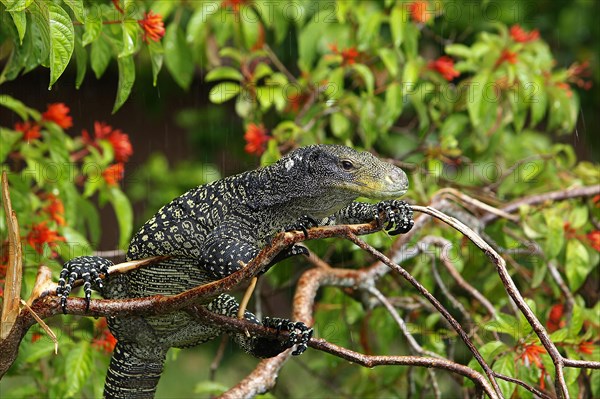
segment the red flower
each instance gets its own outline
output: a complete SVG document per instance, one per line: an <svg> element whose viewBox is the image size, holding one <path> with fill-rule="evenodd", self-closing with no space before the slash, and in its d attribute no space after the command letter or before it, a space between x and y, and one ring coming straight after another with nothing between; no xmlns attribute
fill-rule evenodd
<svg viewBox="0 0 600 399"><path fill-rule="evenodd" d="M563 318L564 310L564 306L561 304L553 305L550 311L546 325L549 331L553 332L565 326L567 322Z"/></svg>
<svg viewBox="0 0 600 399"><path fill-rule="evenodd" d="M223 0L221 4L222 9L223 8L231 8L234 12L238 13L242 5L246 4L249 0Z"/></svg>
<svg viewBox="0 0 600 399"><path fill-rule="evenodd" d="M596 230L587 234L586 236L589 241L591 246L597 251L600 252L600 230Z"/></svg>
<svg viewBox="0 0 600 399"><path fill-rule="evenodd" d="M546 350L543 346L534 344L524 344L523 347L523 351L519 357L526 366L528 366L531 364L535 364L538 368L542 369L544 368L539 355L546 354Z"/></svg>
<svg viewBox="0 0 600 399"><path fill-rule="evenodd" d="M517 53L509 51L508 49L504 49L501 54L495 65L496 67L506 61L510 63L511 64L515 64L518 60Z"/></svg>
<svg viewBox="0 0 600 399"><path fill-rule="evenodd" d="M437 60L428 62L428 68L436 71L442 75L446 80L451 81L460 75L460 72L454 68L454 60L447 56L440 56Z"/></svg>
<svg viewBox="0 0 600 399"><path fill-rule="evenodd" d="M72 127L72 117L69 116L70 109L63 103L54 103L48 105L47 111L42 114L42 119L46 121L51 121L55 123L64 129Z"/></svg>
<svg viewBox="0 0 600 399"><path fill-rule="evenodd" d="M116 345L117 341L108 328L107 323L105 318L101 318L96 324L97 333L96 337L92 340L92 345L98 349L103 350L107 353L111 353L114 349Z"/></svg>
<svg viewBox="0 0 600 399"><path fill-rule="evenodd" d="M596 208L600 208L600 193L592 198L592 202L594 203Z"/></svg>
<svg viewBox="0 0 600 399"><path fill-rule="evenodd" d="M265 145L270 138L267 133L267 131L262 124L258 125L250 123L247 128L244 137L247 143L244 149L247 153L252 154L260 155L264 152L266 147Z"/></svg>
<svg viewBox="0 0 600 399"><path fill-rule="evenodd" d="M47 222L43 222L36 225L33 225L31 230L28 234L26 238L30 246L34 248L39 254L43 253L44 243L48 244L50 247L54 247L57 241L65 241L65 237L60 236L58 232L47 227Z"/></svg>
<svg viewBox="0 0 600 399"><path fill-rule="evenodd" d="M420 23L425 23L431 18L431 14L427 11L428 3L427 1L415 1L417 2L410 3L408 7L413 21Z"/></svg>
<svg viewBox="0 0 600 399"><path fill-rule="evenodd" d="M31 122L27 121L28 122L18 122L14 124L14 130L19 131L23 133L23 140L29 142L33 140L37 139L41 137L40 129L41 127L37 124L35 122Z"/></svg>
<svg viewBox="0 0 600 399"><path fill-rule="evenodd" d="M329 47L331 51L338 55L341 55L342 59L342 66L352 65L356 63L356 59L359 57L360 53L355 47L352 47L339 51L336 44L330 44Z"/></svg>
<svg viewBox="0 0 600 399"><path fill-rule="evenodd" d="M594 345L593 341L583 341L585 342L580 343L578 347L578 352L589 355L593 354L594 349Z"/></svg>
<svg viewBox="0 0 600 399"><path fill-rule="evenodd" d="M517 24L510 27L510 34L513 40L517 42L523 43L533 41L538 39L540 35L538 29L528 32L523 29Z"/></svg>
<svg viewBox="0 0 600 399"><path fill-rule="evenodd" d="M113 164L107 167L102 173L103 178L108 185L116 185L123 179L124 173L124 166L121 162L116 164Z"/></svg>
<svg viewBox="0 0 600 399"><path fill-rule="evenodd" d="M115 160L118 162L127 162L129 158L133 153L132 145L130 143L128 135L117 129L112 132L112 133L108 138L113 148L115 156Z"/></svg>
<svg viewBox="0 0 600 399"><path fill-rule="evenodd" d="M144 32L143 36L143 40L148 44L148 38L156 42L160 41L160 39L164 36L165 32L164 24L161 15L151 11L147 13L144 13L144 17L142 20L138 20L139 25L141 26Z"/></svg>
<svg viewBox="0 0 600 399"><path fill-rule="evenodd" d="M94 124L94 133L95 139L92 140L87 130L82 130L82 140L84 144L93 146L99 148L98 144L95 141L99 139L106 140L110 142L114 152L114 157L117 162L127 162L129 158L133 153L132 145L127 134L124 134L121 130L117 129L113 130L111 126L103 122L96 122Z"/></svg>
<svg viewBox="0 0 600 399"><path fill-rule="evenodd" d="M49 214L51 219L55 221L59 225L65 225L64 212L64 206L62 202L59 198L52 194L48 194L45 196L49 201L48 205L42 209Z"/></svg>

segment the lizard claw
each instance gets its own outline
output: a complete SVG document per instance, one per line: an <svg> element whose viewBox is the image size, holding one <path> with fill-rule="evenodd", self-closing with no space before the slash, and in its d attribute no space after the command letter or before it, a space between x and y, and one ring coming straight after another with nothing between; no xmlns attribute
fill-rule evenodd
<svg viewBox="0 0 600 399"><path fill-rule="evenodd" d="M297 356L303 353L308 347L308 343L311 338L314 330L301 322L293 322L288 319L273 318L265 317L262 324L266 327L275 328L279 334L280 331L289 331L289 339L284 344L285 347L289 348L296 345L296 349L292 353L293 356Z"/></svg>
<svg viewBox="0 0 600 399"><path fill-rule="evenodd" d="M61 307L64 314L67 314L67 299L70 293L74 283L78 279L82 279L84 283L83 286L86 302L86 310L88 310L91 296L92 285L100 290L104 287L99 274L107 275L109 267L114 265L111 261L97 256L82 256L70 260L64 264L62 271L61 269L58 285L56 292L61 298Z"/></svg>
<svg viewBox="0 0 600 399"><path fill-rule="evenodd" d="M311 217L307 215L303 215L295 223L288 225L284 227L284 231L292 231L299 230L303 231L305 238L308 238L308 228L316 227L320 224L316 220Z"/></svg>
<svg viewBox="0 0 600 399"><path fill-rule="evenodd" d="M382 201L377 204L375 220L377 221L378 225L383 227L388 231L390 235L396 235L402 233L408 233L414 224L413 217L413 212L409 205L405 201L397 200L391 200L389 201Z"/></svg>

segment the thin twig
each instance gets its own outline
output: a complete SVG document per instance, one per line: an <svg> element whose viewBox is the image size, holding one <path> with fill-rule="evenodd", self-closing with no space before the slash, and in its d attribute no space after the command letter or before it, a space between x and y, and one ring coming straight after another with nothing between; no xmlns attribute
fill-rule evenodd
<svg viewBox="0 0 600 399"><path fill-rule="evenodd" d="M501 211L508 213L512 213L519 209L520 206L527 205L534 205L549 201L557 201L581 197L591 197L600 194L600 185L595 185L593 186L587 186L569 189L534 195L518 199L502 208ZM483 224L488 224L496 220L499 216L491 213L483 216L481 220Z"/></svg>

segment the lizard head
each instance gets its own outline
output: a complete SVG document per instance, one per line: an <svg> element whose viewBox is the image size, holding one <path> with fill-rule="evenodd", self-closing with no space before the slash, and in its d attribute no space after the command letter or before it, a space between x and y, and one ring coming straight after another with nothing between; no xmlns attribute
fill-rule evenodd
<svg viewBox="0 0 600 399"><path fill-rule="evenodd" d="M300 148L290 153L280 161L286 169L291 170L300 163L307 172L316 193L323 190L331 194L337 192L341 196L357 198L362 197L381 200L398 198L408 190L408 178L403 170L390 163L385 162L377 158L368 152L360 152L348 147L336 145L313 145Z"/></svg>

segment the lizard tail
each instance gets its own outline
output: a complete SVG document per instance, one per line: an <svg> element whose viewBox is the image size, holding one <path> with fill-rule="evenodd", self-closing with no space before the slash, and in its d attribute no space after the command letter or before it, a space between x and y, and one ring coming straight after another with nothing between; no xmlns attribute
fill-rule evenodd
<svg viewBox="0 0 600 399"><path fill-rule="evenodd" d="M117 342L111 360L105 382L104 391L104 397L109 399L126 398L142 399L143 398L153 398L162 372L166 355L166 351L158 348L140 347L139 346L125 343Z"/></svg>

